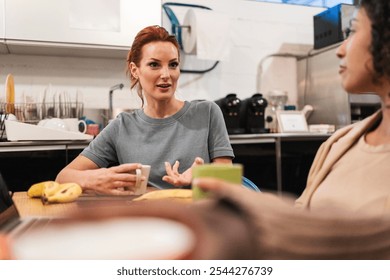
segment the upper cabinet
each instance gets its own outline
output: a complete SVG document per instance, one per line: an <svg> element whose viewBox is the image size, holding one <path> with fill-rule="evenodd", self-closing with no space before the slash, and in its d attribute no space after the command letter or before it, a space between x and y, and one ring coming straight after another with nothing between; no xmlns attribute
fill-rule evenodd
<svg viewBox="0 0 390 280"><path fill-rule="evenodd" d="M8 53L8 51L5 44L4 37L5 31L4 20L4 9L5 5L4 1L6 0L0 0L0 54L3 53Z"/></svg>
<svg viewBox="0 0 390 280"><path fill-rule="evenodd" d="M4 0L0 0L0 42L4 39L5 29L4 22L5 10L4 12L5 5Z"/></svg>
<svg viewBox="0 0 390 280"><path fill-rule="evenodd" d="M107 50L111 50L112 56L119 55L128 50L137 32L145 26L161 24L161 0L130 1L126 0L38 0L31 1L19 0L0 0L5 16L5 40L11 53L63 54L70 55L84 54L93 56L97 55L107 56Z"/></svg>

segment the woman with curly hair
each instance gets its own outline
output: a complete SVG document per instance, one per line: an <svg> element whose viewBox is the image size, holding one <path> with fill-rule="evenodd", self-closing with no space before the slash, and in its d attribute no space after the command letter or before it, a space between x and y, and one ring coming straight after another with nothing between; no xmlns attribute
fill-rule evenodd
<svg viewBox="0 0 390 280"><path fill-rule="evenodd" d="M390 174L388 167L390 166L390 2L386 0L362 0L347 32L348 37L337 50L337 55L340 59L339 70L342 86L347 92L356 94L371 92L379 96L382 104L381 109L373 115L362 121L343 128L337 131L320 147L309 174L307 186L303 194L297 201L297 206L303 208L325 210L331 207L338 207L357 212L369 211L377 213L390 212L390 190L389 186Z"/></svg>
<svg viewBox="0 0 390 280"><path fill-rule="evenodd" d="M389 169L390 163L390 0L361 0L349 27L346 33L349 37L337 48L336 55L340 58L339 71L342 86L347 92L356 94L370 92L379 96L382 104L381 109L372 115L361 121L339 129L326 141L320 147L310 170L305 190L295 202L297 208L323 213L333 209L339 209L359 215L365 213L380 215L388 215L390 211L390 173ZM204 178L195 183L204 189L214 191L221 187ZM252 193L245 199L257 201L268 195L261 193L257 196Z"/></svg>
<svg viewBox="0 0 390 280"><path fill-rule="evenodd" d="M348 32L348 37L339 47L336 53L340 60L339 72L343 88L348 92L357 94L371 92L379 96L382 104L381 109L368 118L340 129L322 144L312 165L305 190L298 200L285 197L281 198L272 194L251 192L236 185L213 178L194 179L194 184L209 192L221 201L229 201L229 210L234 209L237 216L251 228L247 234L254 249L250 258L269 259L390 259L390 174L389 170L390 162L390 0L361 0Z"/></svg>

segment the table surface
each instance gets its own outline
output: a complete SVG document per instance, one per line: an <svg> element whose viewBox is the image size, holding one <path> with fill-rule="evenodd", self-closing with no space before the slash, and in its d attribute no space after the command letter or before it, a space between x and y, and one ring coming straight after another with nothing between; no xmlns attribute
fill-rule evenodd
<svg viewBox="0 0 390 280"><path fill-rule="evenodd" d="M78 209L76 202L65 203L61 204L57 204L43 205L42 201L38 198L32 198L28 197L27 192L15 192L13 195L13 200L19 213L21 217L38 216L49 217L53 216L60 217L69 214Z"/></svg>
<svg viewBox="0 0 390 280"><path fill-rule="evenodd" d="M76 201L67 203L48 204L44 205L40 198L32 198L28 197L27 192L15 192L13 195L13 200L21 217L63 217L74 214L80 211L93 211L93 209L105 207L127 207L131 204L133 199L139 196L120 196L98 195L81 195ZM154 187L148 187L148 192L156 190Z"/></svg>

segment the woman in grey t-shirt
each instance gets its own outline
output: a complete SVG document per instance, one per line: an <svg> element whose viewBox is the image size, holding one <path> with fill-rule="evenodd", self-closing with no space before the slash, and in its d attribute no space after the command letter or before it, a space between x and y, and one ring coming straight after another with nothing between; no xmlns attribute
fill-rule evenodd
<svg viewBox="0 0 390 280"><path fill-rule="evenodd" d="M142 164L151 165L150 183L162 188L183 187L190 185L192 177L191 166L206 162L231 163L234 156L231 146L221 110L213 101L183 101L176 98L175 94L180 73L179 65L180 61L180 55L179 46L174 36L170 35L164 28L157 26L149 26L140 31L135 38L127 58L128 73L131 81L131 88L136 88L138 94L142 101L142 108L130 113L122 113L101 132L80 155L61 171L55 179L59 182L74 182L80 184L84 191L92 191L96 193L120 195L132 194L136 179L134 172Z"/></svg>

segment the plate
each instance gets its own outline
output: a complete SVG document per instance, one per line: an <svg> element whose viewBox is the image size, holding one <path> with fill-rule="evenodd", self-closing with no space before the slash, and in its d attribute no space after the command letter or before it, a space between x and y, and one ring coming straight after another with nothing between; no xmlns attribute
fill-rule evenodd
<svg viewBox="0 0 390 280"><path fill-rule="evenodd" d="M16 259L32 260L36 259L45 260L80 260L84 259L95 260L136 259L140 260L153 259L179 259L185 256L193 249L196 239L192 230L184 224L177 221L156 217L119 217L115 218L80 222L72 221L56 224L51 224L42 229L31 232L14 240L11 250L12 256Z"/></svg>

